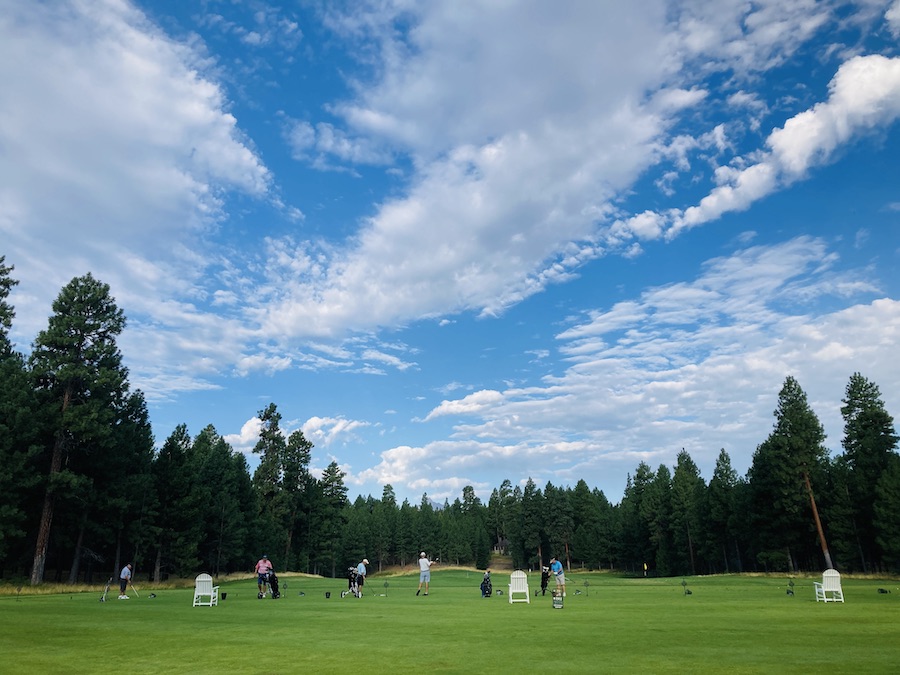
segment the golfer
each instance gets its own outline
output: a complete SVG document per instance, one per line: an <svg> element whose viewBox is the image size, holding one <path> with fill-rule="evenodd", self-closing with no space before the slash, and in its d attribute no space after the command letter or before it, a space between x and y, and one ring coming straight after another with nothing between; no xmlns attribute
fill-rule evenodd
<svg viewBox="0 0 900 675"><path fill-rule="evenodd" d="M118 597L119 600L125 599L129 599L126 593L127 587L132 577L132 565L129 561L123 568L120 573L120 594Z"/></svg>
<svg viewBox="0 0 900 675"><path fill-rule="evenodd" d="M266 586L267 576L274 568L272 564L269 560L266 555L263 555L260 560L256 563L255 570L258 576L258 581L259 597L263 598L266 592Z"/></svg>
<svg viewBox="0 0 900 675"><path fill-rule="evenodd" d="M362 589L364 585L367 572L367 565L369 565L369 561L364 557L363 560L358 564L357 569L357 575L358 597L362 597Z"/></svg>
<svg viewBox="0 0 900 675"><path fill-rule="evenodd" d="M430 569L434 562L429 560L428 559L424 551L420 553L419 563L420 569L420 580L416 594L418 596L422 588L423 582L425 586L424 596L427 596L429 591L430 575Z"/></svg>
<svg viewBox="0 0 900 675"><path fill-rule="evenodd" d="M562 563L555 557L551 558L550 571L555 577L557 590L565 597L565 577Z"/></svg>

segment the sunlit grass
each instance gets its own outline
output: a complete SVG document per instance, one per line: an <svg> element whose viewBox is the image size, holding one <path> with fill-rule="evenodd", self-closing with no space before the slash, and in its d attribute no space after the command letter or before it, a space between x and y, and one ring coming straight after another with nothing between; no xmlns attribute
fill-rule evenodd
<svg viewBox="0 0 900 675"><path fill-rule="evenodd" d="M728 673L894 672L900 660L900 582L896 579L845 579L846 604L816 603L811 579L772 575L631 579L608 573L571 573L563 609L553 609L550 596L532 596L530 604L509 605L505 592L509 574L494 573L494 589L504 593L485 600L479 596L480 570L436 569L429 597L415 596L418 574L372 574L360 599L339 597L347 581L297 575L281 575L282 599L258 601L254 575L218 581L227 598L217 607L193 608L190 579L169 589L140 583L141 599L98 601L103 587L63 588L61 593L0 596L0 655L9 672L96 673L120 670L135 673L241 673L245 672L394 673L400 670L451 673L488 673L551 670L555 672ZM532 589L538 586L539 574L529 576Z"/></svg>

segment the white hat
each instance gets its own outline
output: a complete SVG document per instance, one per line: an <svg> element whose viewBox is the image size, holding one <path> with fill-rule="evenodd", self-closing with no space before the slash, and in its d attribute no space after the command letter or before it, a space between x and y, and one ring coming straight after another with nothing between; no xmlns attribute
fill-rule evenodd
<svg viewBox="0 0 900 675"><path fill-rule="evenodd" d="M365 557L362 562L367 565L369 564L369 562Z"/></svg>
<svg viewBox="0 0 900 675"><path fill-rule="evenodd" d="M420 553L420 557L425 557L426 555L426 554L424 551Z"/></svg>

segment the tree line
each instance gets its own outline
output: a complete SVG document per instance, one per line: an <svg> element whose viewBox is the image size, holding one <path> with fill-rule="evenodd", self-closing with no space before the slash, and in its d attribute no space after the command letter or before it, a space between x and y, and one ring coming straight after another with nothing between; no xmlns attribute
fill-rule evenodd
<svg viewBox="0 0 900 675"><path fill-rule="evenodd" d="M850 377L841 409L844 421L843 453L832 459L824 445L824 430L799 383L788 375L779 394L772 431L756 449L746 476L738 476L726 451L720 450L712 477L706 481L686 450L679 453L674 467L639 464L627 479L623 497L616 505L582 479L573 487L504 480L484 504L469 485L455 501L436 505L425 493L418 504L398 502L392 485L384 485L382 495L350 499L338 463L332 461L318 478L310 470L313 447L300 430L285 434L274 402L259 411L258 466L252 473L244 455L234 450L210 424L194 436L180 424L157 450L143 393L132 389L117 341L126 323L107 286L89 274L71 280L55 299L47 327L38 334L27 357L15 350L8 336L16 312L7 300L16 280L0 255L0 577L30 577L31 584L104 580L128 561L154 581L206 571L216 575L248 570L263 551L278 569L340 577L365 555L376 569L414 564L421 549L447 563L487 568L494 552L509 555L515 568L537 568L556 555L570 568L611 569L633 574L678 575L728 572L818 570L826 566L868 573L900 571L900 460L895 429L876 384L856 372Z"/></svg>

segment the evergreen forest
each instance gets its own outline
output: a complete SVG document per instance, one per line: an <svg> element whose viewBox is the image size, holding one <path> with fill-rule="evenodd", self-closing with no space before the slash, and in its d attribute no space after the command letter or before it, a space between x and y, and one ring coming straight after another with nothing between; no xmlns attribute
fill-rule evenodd
<svg viewBox="0 0 900 675"><path fill-rule="evenodd" d="M132 561L137 573L153 580L248 571L265 551L278 570L340 576L365 555L374 570L414 564L421 549L445 563L486 568L494 552L508 554L514 567L534 570L556 555L568 568L616 570L628 574L665 576L760 571L817 572L826 567L857 573L900 572L900 465L895 428L876 383L857 372L850 375L842 400L843 452L832 458L824 445L825 433L799 382L786 375L770 429L763 429L746 476L737 474L726 451L720 450L712 476L705 479L687 452L679 452L675 466L639 464L626 478L623 498L616 505L581 479L573 486L537 485L527 476L511 476L493 490L486 504L467 486L456 500L437 504L424 493L419 503L398 502L391 484L378 495L349 499L340 465L333 461L318 478L309 471L314 447L299 430L286 435L275 402L257 412L263 424L254 450L260 461L252 473L245 456L233 450L212 425L194 433L181 424L157 448L143 392L132 389L117 341L127 321L105 284L89 274L75 278L60 291L45 328L37 335L27 356L17 351L8 336L16 313L8 298L17 281L0 255L0 578L27 578L32 583L97 583Z"/></svg>

